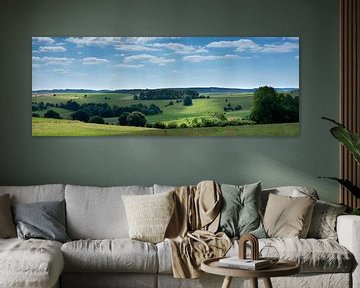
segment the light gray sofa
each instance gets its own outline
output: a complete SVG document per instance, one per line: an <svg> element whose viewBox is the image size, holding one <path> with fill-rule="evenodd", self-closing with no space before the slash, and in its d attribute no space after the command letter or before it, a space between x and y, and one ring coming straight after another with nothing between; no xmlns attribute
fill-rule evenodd
<svg viewBox="0 0 360 288"><path fill-rule="evenodd" d="M174 187L155 185L151 187L135 186L109 187L104 188L96 187L54 184L54 185L22 186L0 186L0 195L10 194L12 203L27 203L43 201L59 201L65 199L66 207L67 232L72 241L63 244L58 242L38 239L22 240L16 238L8 239L0 239L0 288L21 287L74 287L78 288L103 287L162 287L166 288L179 287L220 287L224 278L213 275L205 275L197 280L177 279L172 278L171 251L166 241L154 244L129 239L125 210L121 196L130 194L135 195L151 194L169 191ZM356 263L360 260L360 216L342 215L337 220L338 241L323 239L260 239L260 247L269 244L275 246L282 257L296 261L301 264L301 273L290 277L272 278L273 287L345 287L360 287L360 271ZM292 195L292 187L273 189L277 194ZM233 286L243 284L248 288L249 281L242 279L234 279ZM235 242L228 255L237 255L237 243ZM263 190L265 204L268 190ZM259 281L261 287L263 281Z"/></svg>

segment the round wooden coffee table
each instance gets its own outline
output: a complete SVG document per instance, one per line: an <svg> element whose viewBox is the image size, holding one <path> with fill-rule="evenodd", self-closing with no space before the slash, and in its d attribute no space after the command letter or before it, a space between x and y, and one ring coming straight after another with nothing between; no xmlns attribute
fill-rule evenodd
<svg viewBox="0 0 360 288"><path fill-rule="evenodd" d="M287 276L299 273L300 271L300 266L294 262L286 260L280 260L269 268L266 269L256 270L255 271L251 270L238 269L219 266L218 260L222 258L212 258L203 261L201 265L201 270L211 274L221 275L225 277L222 288L229 288L233 277L252 278L253 288L258 288L258 278L263 278L264 282L266 288L272 288L270 277L274 277Z"/></svg>

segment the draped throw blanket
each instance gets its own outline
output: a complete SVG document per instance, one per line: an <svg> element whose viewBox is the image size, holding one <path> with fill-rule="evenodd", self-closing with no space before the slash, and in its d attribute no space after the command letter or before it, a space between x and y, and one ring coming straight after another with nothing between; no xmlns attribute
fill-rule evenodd
<svg viewBox="0 0 360 288"><path fill-rule="evenodd" d="M224 256L231 246L231 242L224 232L220 232L216 233L219 224L221 205L221 190L219 185L213 181L202 181L196 186L187 186L177 187L174 194L175 200L175 211L166 231L165 236L170 245L172 253L172 264L173 274L175 278L199 278L203 273L200 269L201 262L206 259L214 257L220 257Z"/></svg>

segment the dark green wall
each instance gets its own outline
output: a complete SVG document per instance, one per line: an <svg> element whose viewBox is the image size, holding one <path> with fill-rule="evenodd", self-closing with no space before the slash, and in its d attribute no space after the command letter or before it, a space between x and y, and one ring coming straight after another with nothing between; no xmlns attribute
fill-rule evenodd
<svg viewBox="0 0 360 288"><path fill-rule="evenodd" d="M224 0L73 0L2 0L0 4L0 91L0 185L51 183L68 183L94 185L122 185L137 184L150 185L154 183L177 185L195 183L203 179L214 179L222 183L240 184L261 179L266 187L277 185L307 185L315 187L325 200L337 201L337 184L317 179L318 175L338 175L338 162L337 143L332 139L328 131L331 125L320 119L322 115L338 118L338 52L338 0L332 0ZM197 138L111 137L76 138L68 137L31 137L31 40L32 36L300 36L301 130L301 135L293 138L279 138L201 137Z"/></svg>

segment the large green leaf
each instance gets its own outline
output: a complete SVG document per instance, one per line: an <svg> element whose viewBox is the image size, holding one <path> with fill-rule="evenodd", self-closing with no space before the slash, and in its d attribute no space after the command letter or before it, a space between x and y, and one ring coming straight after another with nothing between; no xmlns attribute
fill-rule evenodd
<svg viewBox="0 0 360 288"><path fill-rule="evenodd" d="M336 181L342 185L352 193L356 198L360 198L360 188L354 185L351 181L334 177L317 177L319 178L323 178L330 179Z"/></svg>
<svg viewBox="0 0 360 288"><path fill-rule="evenodd" d="M331 131L332 135L346 147L353 155L358 164L360 165L360 136L353 132L349 130L343 125L331 119L324 117L323 118L323 119L330 121L336 124L337 126L332 128L330 131Z"/></svg>

